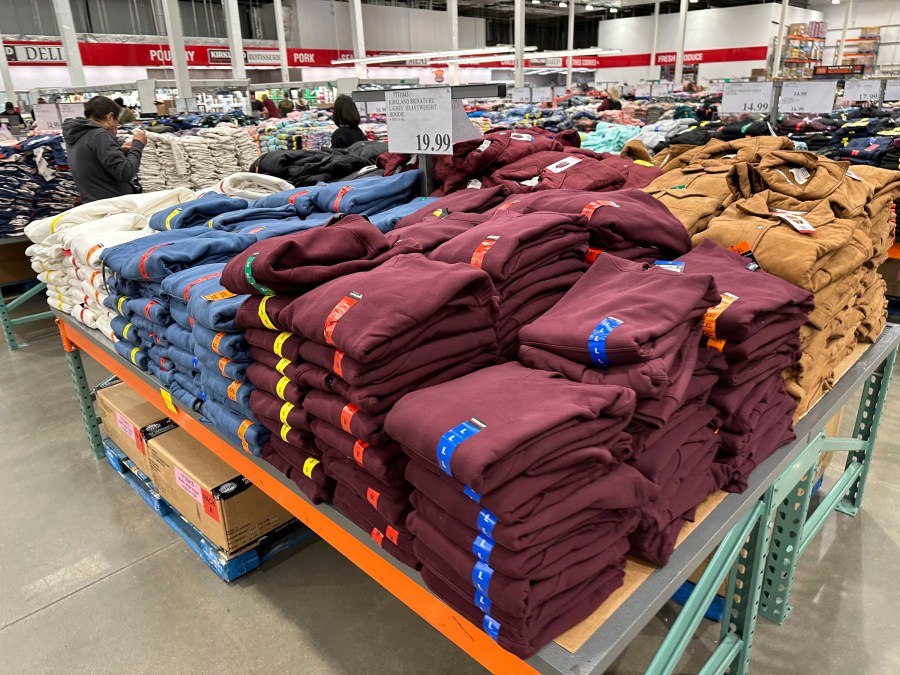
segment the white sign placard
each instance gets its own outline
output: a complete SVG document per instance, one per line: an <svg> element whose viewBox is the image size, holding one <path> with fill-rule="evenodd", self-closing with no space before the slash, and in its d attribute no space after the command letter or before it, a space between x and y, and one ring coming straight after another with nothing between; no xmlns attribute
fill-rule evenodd
<svg viewBox="0 0 900 675"><path fill-rule="evenodd" d="M821 113L830 112L834 106L834 100L837 81L809 81L807 82L784 82L778 106L779 113Z"/></svg>
<svg viewBox="0 0 900 675"><path fill-rule="evenodd" d="M452 141L454 144L462 141L478 138L482 138L483 134L472 122L465 111L463 101L459 99L452 99Z"/></svg>
<svg viewBox="0 0 900 675"><path fill-rule="evenodd" d="M553 96L553 87L536 87L532 89L532 102L537 103L552 102Z"/></svg>
<svg viewBox="0 0 900 675"><path fill-rule="evenodd" d="M880 81L873 80L847 79L845 83L843 99L850 101L856 101L877 102L880 95Z"/></svg>
<svg viewBox="0 0 900 675"><path fill-rule="evenodd" d="M368 113L370 115L377 114L382 115L386 114L387 107L385 101L377 101L373 102L369 102L366 104Z"/></svg>
<svg viewBox="0 0 900 675"><path fill-rule="evenodd" d="M651 84L635 84L634 87L634 96L637 98L646 98L650 97L651 93Z"/></svg>
<svg viewBox="0 0 900 675"><path fill-rule="evenodd" d="M900 79L895 79L891 80L887 80L886 84L884 101L896 101L900 100Z"/></svg>
<svg viewBox="0 0 900 675"><path fill-rule="evenodd" d="M513 103L531 103L531 88L525 87L519 88L511 88L511 98Z"/></svg>
<svg viewBox="0 0 900 675"><path fill-rule="evenodd" d="M59 116L62 122L64 122L69 119L74 119L80 117L84 117L84 103L58 103L59 112Z"/></svg>
<svg viewBox="0 0 900 675"><path fill-rule="evenodd" d="M672 89L672 85L669 83L658 83L650 85L650 97L661 97L666 96L671 93Z"/></svg>
<svg viewBox="0 0 900 675"><path fill-rule="evenodd" d="M61 130L62 122L59 111L56 104L35 104L33 107L33 113L38 129L45 130Z"/></svg>
<svg viewBox="0 0 900 675"><path fill-rule="evenodd" d="M453 119L450 87L420 89L392 90L385 92L387 112L388 142L390 152L406 154L452 154L453 137Z"/></svg>
<svg viewBox="0 0 900 675"><path fill-rule="evenodd" d="M747 82L735 83L729 82L723 84L723 98L719 109L724 112L735 113L768 113L771 107L773 86L773 82Z"/></svg>

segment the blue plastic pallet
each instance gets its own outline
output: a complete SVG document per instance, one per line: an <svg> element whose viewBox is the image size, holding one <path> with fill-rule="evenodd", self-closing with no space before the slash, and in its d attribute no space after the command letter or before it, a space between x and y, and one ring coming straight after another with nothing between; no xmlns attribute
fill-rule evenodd
<svg viewBox="0 0 900 675"><path fill-rule="evenodd" d="M273 556L305 540L315 533L298 521L291 521L263 537L257 546L229 559L218 547L207 540L202 533L186 520L165 500L160 496L147 476L140 471L134 464L108 437L103 442L108 463L203 561L223 581L230 582L256 569Z"/></svg>
<svg viewBox="0 0 900 675"><path fill-rule="evenodd" d="M721 622L723 618L725 600L722 596L716 595L706 612L704 616L708 619L717 622ZM671 598L671 600L681 605L685 604L695 588L695 584L686 580Z"/></svg>

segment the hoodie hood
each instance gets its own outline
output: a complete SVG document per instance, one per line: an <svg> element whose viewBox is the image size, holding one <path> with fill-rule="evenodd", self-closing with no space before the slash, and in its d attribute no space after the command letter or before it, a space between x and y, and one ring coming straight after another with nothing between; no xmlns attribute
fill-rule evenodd
<svg viewBox="0 0 900 675"><path fill-rule="evenodd" d="M97 130L106 131L95 121L84 118L69 119L65 121L62 128L64 140L68 146L74 145L83 137L90 132Z"/></svg>

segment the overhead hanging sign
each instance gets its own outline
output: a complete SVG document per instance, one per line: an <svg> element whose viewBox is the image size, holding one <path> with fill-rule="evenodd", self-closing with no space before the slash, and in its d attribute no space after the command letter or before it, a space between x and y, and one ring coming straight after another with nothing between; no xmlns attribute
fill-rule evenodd
<svg viewBox="0 0 900 675"><path fill-rule="evenodd" d="M392 90L384 92L387 111L388 143L389 152L405 154L452 154L453 144L453 112L450 86L420 89Z"/></svg>
<svg viewBox="0 0 900 675"><path fill-rule="evenodd" d="M886 84L884 100L887 101L896 101L900 100L900 79L895 79L891 80L887 80Z"/></svg>
<svg viewBox="0 0 900 675"><path fill-rule="evenodd" d="M880 88L881 82L878 80L847 79L845 82L843 99L850 101L856 101L877 102L880 96Z"/></svg>
<svg viewBox="0 0 900 675"><path fill-rule="evenodd" d="M834 100L837 81L806 81L804 82L787 82L783 84L778 106L778 112L783 113L822 113L831 111L834 106Z"/></svg>
<svg viewBox="0 0 900 675"><path fill-rule="evenodd" d="M734 113L767 113L771 110L773 82L725 82L723 86L723 96L720 111Z"/></svg>

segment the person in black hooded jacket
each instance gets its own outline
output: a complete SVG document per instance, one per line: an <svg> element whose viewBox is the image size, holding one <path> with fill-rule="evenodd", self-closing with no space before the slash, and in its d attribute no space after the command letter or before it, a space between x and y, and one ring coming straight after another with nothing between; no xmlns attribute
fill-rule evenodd
<svg viewBox="0 0 900 675"><path fill-rule="evenodd" d="M96 96L85 103L85 117L66 120L63 125L63 136L66 143L70 171L84 203L133 193L134 189L131 182L138 174L143 149L146 143L146 133L142 130L136 131L131 142L121 146L117 140L116 133L119 126L119 106L107 96Z"/></svg>

